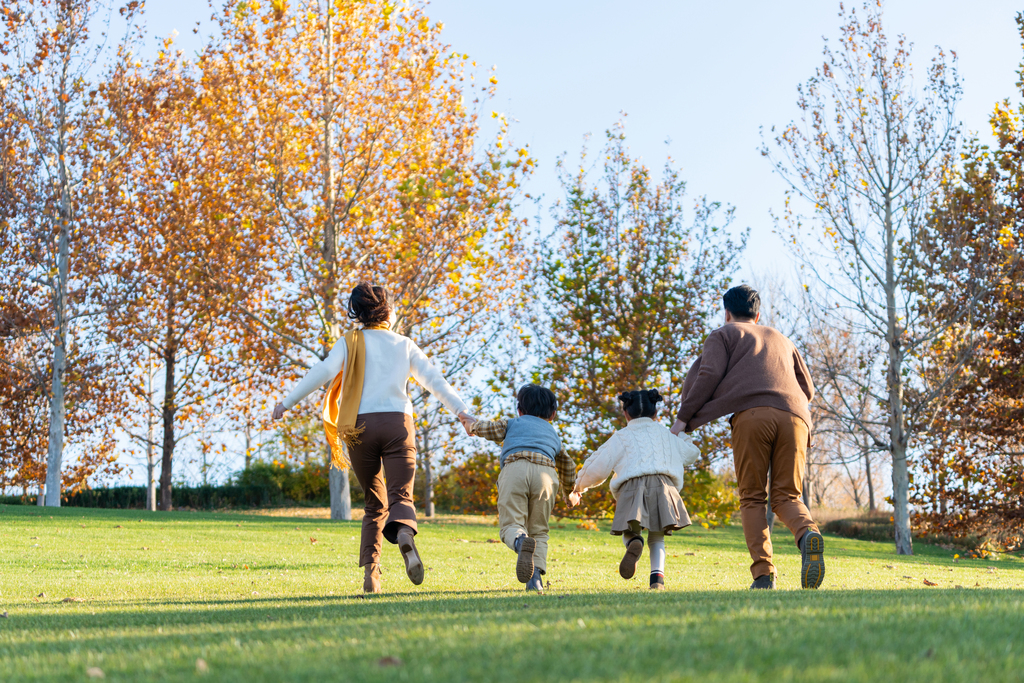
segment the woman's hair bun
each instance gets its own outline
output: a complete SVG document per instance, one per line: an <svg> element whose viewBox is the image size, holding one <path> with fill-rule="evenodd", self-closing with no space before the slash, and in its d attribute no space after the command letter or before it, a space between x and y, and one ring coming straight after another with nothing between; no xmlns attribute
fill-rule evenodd
<svg viewBox="0 0 1024 683"><path fill-rule="evenodd" d="M660 394L660 392L656 389L650 389L647 393L648 400L653 404L664 401L664 398Z"/></svg>
<svg viewBox="0 0 1024 683"><path fill-rule="evenodd" d="M618 400L627 405L631 404L633 401L633 392L626 391L621 393L618 397Z"/></svg>

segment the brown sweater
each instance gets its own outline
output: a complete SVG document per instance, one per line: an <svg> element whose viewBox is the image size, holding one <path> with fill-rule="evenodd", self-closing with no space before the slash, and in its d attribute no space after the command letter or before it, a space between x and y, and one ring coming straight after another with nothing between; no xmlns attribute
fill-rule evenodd
<svg viewBox="0 0 1024 683"><path fill-rule="evenodd" d="M793 343L783 334L772 328L749 322L731 322L713 331L706 340L701 354L691 367L684 382L682 403L677 416L689 432L717 418L755 407L772 407L795 414L807 424L810 433L812 422L808 404L815 394L807 367Z"/></svg>

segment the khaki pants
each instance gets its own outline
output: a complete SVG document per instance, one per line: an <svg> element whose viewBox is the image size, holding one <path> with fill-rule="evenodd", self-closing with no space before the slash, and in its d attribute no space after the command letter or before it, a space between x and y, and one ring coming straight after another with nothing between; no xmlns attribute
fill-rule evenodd
<svg viewBox="0 0 1024 683"><path fill-rule="evenodd" d="M525 460L516 460L504 466L499 475L497 484L498 494L497 502L501 540L509 547L515 551L515 539L524 532L537 541L533 565L545 574L549 532L549 517L556 501L557 489L559 483L556 470L552 467L541 465Z"/></svg>
<svg viewBox="0 0 1024 683"><path fill-rule="evenodd" d="M742 526L752 561L751 574L755 579L759 576L776 573L772 561L773 551L766 515L769 468L771 472L771 509L794 535L798 541L808 529L818 530L801 498L803 480L805 471L808 428L802 419L789 412L769 407L758 407L739 412L732 417L732 444L741 508Z"/></svg>
<svg viewBox="0 0 1024 683"><path fill-rule="evenodd" d="M383 538L397 544L397 534L403 525L417 533L417 521L413 498L413 488L416 466L416 452L413 417L403 412L359 414L355 425L364 429L358 443L348 449L353 470L364 493L365 499L360 548L359 566L379 563Z"/></svg>

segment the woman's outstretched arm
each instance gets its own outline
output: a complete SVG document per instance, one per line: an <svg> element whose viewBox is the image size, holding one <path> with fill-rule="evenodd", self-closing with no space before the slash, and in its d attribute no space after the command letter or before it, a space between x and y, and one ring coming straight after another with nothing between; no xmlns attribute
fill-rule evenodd
<svg viewBox="0 0 1024 683"><path fill-rule="evenodd" d="M343 337L334 344L327 358L314 365L298 383L284 400L276 405L273 413L274 419L279 419L283 414L285 410L289 409L317 389L332 381L345 366L347 359L347 345Z"/></svg>

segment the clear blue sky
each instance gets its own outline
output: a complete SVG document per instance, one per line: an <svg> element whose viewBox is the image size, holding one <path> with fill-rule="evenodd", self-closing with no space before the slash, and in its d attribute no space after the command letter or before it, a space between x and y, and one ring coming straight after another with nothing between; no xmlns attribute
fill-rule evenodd
<svg viewBox="0 0 1024 683"><path fill-rule="evenodd" d="M469 53L484 70L495 64L500 83L492 106L516 120L512 133L517 143L529 143L540 165L529 190L544 195L543 219L549 223L547 208L559 194L555 171L555 157L564 152L575 157L587 132L599 143L601 135L625 110L630 148L650 166L660 168L670 153L688 181L690 192L736 206L736 227L751 227L752 234L743 272L789 271L787 253L773 233L769 210L781 207L784 186L758 152L761 126L783 125L796 116L796 85L811 76L821 60L822 38L838 35L838 2L827 0L735 0L727 2L652 0L639 4L603 0L433 0L427 10L432 19L445 23L444 38L457 51ZM1014 19L1022 4L1008 0L889 0L884 7L888 33L905 33L915 45L915 64L926 65L937 45L958 52L965 91L959 114L967 127L989 136L988 119L995 101L1015 95L1016 72L1022 53ZM196 22L209 34L207 0L151 0L146 4L150 33L163 36L177 29L181 46L188 50L199 46L192 30Z"/></svg>

